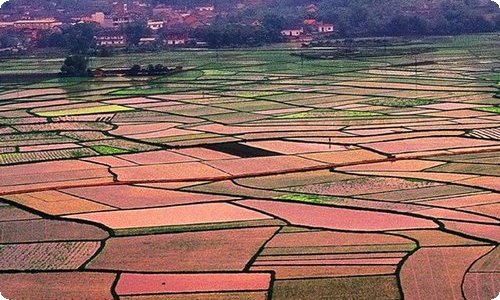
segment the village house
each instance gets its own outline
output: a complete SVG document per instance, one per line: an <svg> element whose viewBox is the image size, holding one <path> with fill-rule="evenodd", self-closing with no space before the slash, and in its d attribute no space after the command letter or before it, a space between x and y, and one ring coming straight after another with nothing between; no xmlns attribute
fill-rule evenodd
<svg viewBox="0 0 500 300"><path fill-rule="evenodd" d="M252 26L256 26L254 27L262 26L262 22L259 20L255 20L249 24Z"/></svg>
<svg viewBox="0 0 500 300"><path fill-rule="evenodd" d="M122 34L117 33L113 32L109 32L105 33L101 33L99 36L96 37L96 42L97 46L102 47L117 47L117 48L126 46L126 37Z"/></svg>
<svg viewBox="0 0 500 300"><path fill-rule="evenodd" d="M191 28L197 28L202 26L205 24L196 16L191 14L186 16L185 16L183 20L183 23Z"/></svg>
<svg viewBox="0 0 500 300"><path fill-rule="evenodd" d="M306 11L309 13L316 13L318 11L318 7L314 4L311 4L306 7Z"/></svg>
<svg viewBox="0 0 500 300"><path fill-rule="evenodd" d="M294 29L285 29L281 31L281 35L283 36L290 37L297 37L301 36L304 32L304 29L302 28L296 28Z"/></svg>
<svg viewBox="0 0 500 300"><path fill-rule="evenodd" d="M128 13L128 4L126 3L121 3L116 1L112 3L112 14L115 15L123 15Z"/></svg>
<svg viewBox="0 0 500 300"><path fill-rule="evenodd" d="M141 37L139 41L139 45L152 45L156 43L157 39L156 37Z"/></svg>
<svg viewBox="0 0 500 300"><path fill-rule="evenodd" d="M14 36L19 39L19 42L17 46L19 48L28 47L36 45L36 44L41 36L41 32L46 30L35 29L23 28L18 28L10 27L5 29L13 36Z"/></svg>
<svg viewBox="0 0 500 300"><path fill-rule="evenodd" d="M4 22L0 23L0 27L6 28L13 27L11 28L21 29L42 30L53 29L61 26L63 23L58 21L54 18L46 18L44 19L27 19L19 20L11 22Z"/></svg>
<svg viewBox="0 0 500 300"><path fill-rule="evenodd" d="M87 23L95 23L102 27L104 27L106 22L106 17L104 13L102 12L96 12L88 16L82 17L81 20L82 22Z"/></svg>
<svg viewBox="0 0 500 300"><path fill-rule="evenodd" d="M164 24L164 28L167 27L173 27L177 25L184 24L184 19L181 15L175 14L174 13L170 15L166 17L165 16L163 20Z"/></svg>
<svg viewBox="0 0 500 300"><path fill-rule="evenodd" d="M169 46L176 46L185 45L187 41L187 35L168 35L166 39L166 44Z"/></svg>
<svg viewBox="0 0 500 300"><path fill-rule="evenodd" d="M4 28L13 27L14 23L15 22L0 22L0 28Z"/></svg>
<svg viewBox="0 0 500 300"><path fill-rule="evenodd" d="M118 28L127 24L131 23L131 18L127 16L113 16L112 19L112 27L117 28Z"/></svg>
<svg viewBox="0 0 500 300"><path fill-rule="evenodd" d="M92 70L92 73L93 77L101 77L116 76L120 77L125 76L130 69L131 68L126 68L122 67L120 68L98 68L94 70Z"/></svg>
<svg viewBox="0 0 500 300"><path fill-rule="evenodd" d="M172 13L173 9L172 7L161 4L156 6L152 9L152 12L154 16L161 15L167 15L171 13Z"/></svg>
<svg viewBox="0 0 500 300"><path fill-rule="evenodd" d="M156 31L163 28L164 26L164 21L158 21L148 20L147 23L147 27L154 31Z"/></svg>
<svg viewBox="0 0 500 300"><path fill-rule="evenodd" d="M132 11L139 14L144 14L148 9L148 4L145 3L140 1L134 1L131 8L129 8L129 11Z"/></svg>
<svg viewBox="0 0 500 300"><path fill-rule="evenodd" d="M305 19L303 23L304 25L309 26L313 26L317 24L317 21L314 19Z"/></svg>
<svg viewBox="0 0 500 300"><path fill-rule="evenodd" d="M124 15L131 17L136 20L146 20L151 16L149 6L146 4L141 2L135 1L130 5L129 5L127 9L127 13Z"/></svg>
<svg viewBox="0 0 500 300"><path fill-rule="evenodd" d="M212 12L216 9L215 8L214 6L198 6L200 7L196 7L196 10L200 12Z"/></svg>
<svg viewBox="0 0 500 300"><path fill-rule="evenodd" d="M333 24L323 23L319 23L317 26L317 31L320 33L331 33L335 31L335 26Z"/></svg>

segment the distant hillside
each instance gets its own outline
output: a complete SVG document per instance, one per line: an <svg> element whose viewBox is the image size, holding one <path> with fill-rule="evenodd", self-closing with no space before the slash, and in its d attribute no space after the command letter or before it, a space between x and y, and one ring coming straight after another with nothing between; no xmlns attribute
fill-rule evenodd
<svg viewBox="0 0 500 300"><path fill-rule="evenodd" d="M496 31L500 30L500 8L495 2L488 0L139 0L152 7L161 4L187 8L203 5L215 5L217 13L221 13L218 19L233 23L262 20L267 16L272 16L284 27L300 27L306 18L335 24L337 36L407 35L436 34L455 34ZM2 6L2 11L12 11L25 16L27 11L32 16L54 15L56 11L61 18L86 14L97 11L111 12L112 3L116 1L126 3L134 0L10 0Z"/></svg>
<svg viewBox="0 0 500 300"><path fill-rule="evenodd" d="M272 0L267 4L259 7L269 13L284 17L288 26L297 26L306 18L312 18L335 24L338 33L344 36L373 35L383 34L392 35L431 34L452 34L495 31L500 29L500 8L495 2L488 0ZM258 12L255 7L246 11L247 15Z"/></svg>
<svg viewBox="0 0 500 300"><path fill-rule="evenodd" d="M37 15L38 11L41 14L47 14L48 12L61 11L65 11L70 13L93 12L99 10L110 10L113 1L103 0L10 0L2 5L2 10L17 11L21 11L25 12L27 8L31 10Z"/></svg>
<svg viewBox="0 0 500 300"><path fill-rule="evenodd" d="M384 14L407 12L418 10L415 12L424 12L428 10L439 11L443 5L449 5L462 6L466 8L473 9L481 8L482 12L499 8L497 4L490 0L143 0L142 2L153 5L160 4L179 6L187 6L212 5L226 7L236 6L238 4L243 4L249 7L263 5L268 5L270 9L280 7L295 7L306 6L312 4L318 5L330 9L338 9L345 8L362 7L373 10L375 12L384 12ZM69 9L84 10L88 8L110 6L117 0L9 0L4 4L6 8L12 8L24 6L31 6L40 8L59 9ZM118 2L133 2L129 0L118 0Z"/></svg>

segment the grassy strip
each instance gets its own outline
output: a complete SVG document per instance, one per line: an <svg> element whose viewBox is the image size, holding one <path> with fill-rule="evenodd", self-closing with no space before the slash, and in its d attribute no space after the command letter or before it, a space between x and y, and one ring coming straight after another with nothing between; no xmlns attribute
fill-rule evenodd
<svg viewBox="0 0 500 300"><path fill-rule="evenodd" d="M286 200L299 202L308 203L322 204L330 202L336 198L334 198L329 197L316 195L304 194L284 194L286 195L282 195L275 197L274 198L274 199L281 200Z"/></svg>
<svg viewBox="0 0 500 300"><path fill-rule="evenodd" d="M62 116L81 115L93 114L108 113L114 112L129 111L134 109L132 108L126 107L118 105L104 105L102 106L97 106L85 108L77 108L73 109L59 110L39 112L35 112L38 116L45 117L54 117Z"/></svg>
<svg viewBox="0 0 500 300"><path fill-rule="evenodd" d="M500 107L498 106L494 106L490 107L486 107L476 108L476 110L485 112L489 112L497 114L500 114Z"/></svg>
<svg viewBox="0 0 500 300"><path fill-rule="evenodd" d="M395 99L374 99L364 102L364 103L377 106L383 106L403 108L407 108L416 106L420 106L434 104L435 104L439 102L431 99L413 99L397 98Z"/></svg>
<svg viewBox="0 0 500 300"><path fill-rule="evenodd" d="M91 147L92 149L100 154L105 155L111 155L120 154L129 153L129 151L124 149L113 147L105 145L96 145Z"/></svg>
<svg viewBox="0 0 500 300"><path fill-rule="evenodd" d="M294 119L315 118L357 118L376 117L383 116L383 114L374 112L355 111L341 110L334 110L330 111L311 111L291 114L277 117L277 119Z"/></svg>

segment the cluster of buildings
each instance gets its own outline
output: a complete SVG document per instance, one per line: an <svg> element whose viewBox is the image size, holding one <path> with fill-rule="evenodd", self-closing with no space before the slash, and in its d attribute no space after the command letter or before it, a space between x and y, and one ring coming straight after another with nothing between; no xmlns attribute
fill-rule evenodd
<svg viewBox="0 0 500 300"><path fill-rule="evenodd" d="M319 22L313 19L305 19L302 26L298 27L283 29L280 34L290 41L300 41L302 42L311 41L315 35L330 34L335 33L335 26L334 24Z"/></svg>
<svg viewBox="0 0 500 300"><path fill-rule="evenodd" d="M301 42L310 42L314 36L332 34L337 30L334 24L322 22L315 19L305 19L301 25L283 29L280 34L289 41L294 42L296 41ZM318 7L313 4L309 4L306 8L307 13L314 14L318 11Z"/></svg>
<svg viewBox="0 0 500 300"><path fill-rule="evenodd" d="M120 2L114 2L111 14L106 14L102 12L96 12L88 16L84 16L79 18L73 18L74 22L96 23L103 28L113 28L117 29L127 24L138 20L145 21L148 27L154 31L166 28L170 28L178 26L186 26L191 28L195 28L209 24L215 16L215 6L202 6L191 9L180 9L165 5L158 5L153 7L137 1L133 1L131 5Z"/></svg>
<svg viewBox="0 0 500 300"><path fill-rule="evenodd" d="M127 24L139 21L143 22L150 32L150 34L140 39L139 45L154 44L161 44L169 46L179 46L184 45L189 41L188 32L194 29L211 24L216 15L215 7L213 5L207 6L201 6L190 9L184 8L175 8L171 6L163 5L159 5L152 7L140 2L135 1L130 4L118 2L114 2L111 14L107 15L102 12L96 12L88 16L72 19L76 23L80 22L87 23L95 23L101 28L100 32L96 37L97 45L101 47L123 47L127 45L127 40L125 35L122 30Z"/></svg>
<svg viewBox="0 0 500 300"><path fill-rule="evenodd" d="M190 40L187 34L168 34L165 36L155 35L147 36L140 38L139 42L139 46L150 45L157 45L159 44L165 46L183 46L187 44ZM99 33L96 37L96 44L98 47L111 48L125 48L128 44L127 36L123 33L118 31L104 31Z"/></svg>
<svg viewBox="0 0 500 300"><path fill-rule="evenodd" d="M25 50L27 46L35 43L40 37L42 32L59 30L59 29L64 23L52 17L47 18L27 19L19 19L11 21L0 21L0 34L5 34L13 39L16 38L16 42L8 48L0 46L0 50L3 52L10 50L15 52L19 50Z"/></svg>
<svg viewBox="0 0 500 300"><path fill-rule="evenodd" d="M168 45L184 45L188 40L188 33L194 29L211 24L217 13L214 5L209 5L190 8L182 8L159 4L154 6L141 0L111 0L110 7L107 11L97 11L85 13L63 11L59 10L49 11L40 11L32 7L26 7L23 12L17 11L16 12L0 10L0 35L15 36L24 46L35 46L42 36L60 31L63 26L81 23L91 23L97 25L96 41L98 46L105 47L123 47L127 45L127 40L123 29L130 23L140 22L149 28L150 34L141 38L140 44L146 44L159 42Z"/></svg>
<svg viewBox="0 0 500 300"><path fill-rule="evenodd" d="M148 4L147 0L110 0L108 10L101 11L96 8L88 8L87 12L56 10L50 12L45 10L36 15L37 10L32 7L25 9L25 14L0 11L0 34L8 32L9 35L20 37L24 47L35 46L41 37L54 32L61 31L62 26L83 23L91 23L96 25L98 29L95 37L97 46L109 48L118 48L129 45L124 29L128 24L138 22L144 24L149 29L149 33L140 39L139 45L146 45L151 44L167 46L182 46L190 42L189 33L198 28L210 25L216 16L223 17L227 16L230 12L226 11L218 11L214 5L208 5L189 8L177 7L162 4L154 5ZM307 18L301 26L287 27L281 32L282 36L291 41L311 39L313 35L331 33L335 31L336 26ZM262 25L258 20L249 20L247 25L258 26ZM305 8L309 12L315 12L317 7L310 5ZM198 40L198 44L204 44ZM238 10L238 5L234 8Z"/></svg>
<svg viewBox="0 0 500 300"><path fill-rule="evenodd" d="M0 28L13 28L17 29L40 30L49 30L60 27L63 23L59 21L54 18L44 18L40 19L21 19L13 21L8 21L0 22Z"/></svg>

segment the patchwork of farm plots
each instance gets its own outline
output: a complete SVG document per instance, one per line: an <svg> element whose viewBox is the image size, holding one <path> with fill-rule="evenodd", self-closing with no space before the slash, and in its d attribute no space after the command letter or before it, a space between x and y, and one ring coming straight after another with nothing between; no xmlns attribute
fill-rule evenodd
<svg viewBox="0 0 500 300"><path fill-rule="evenodd" d="M348 60L301 60L286 50L220 51L183 51L99 59L91 62L98 67L171 62L185 66L185 71L171 76L148 78L49 79L35 82L2 81L0 89L0 293L10 299L399 299L493 299L500 291L500 195L500 114L498 103L498 53L491 44L451 44L435 52L408 57L387 56ZM57 65L60 61L27 59L0 63L17 72Z"/></svg>

